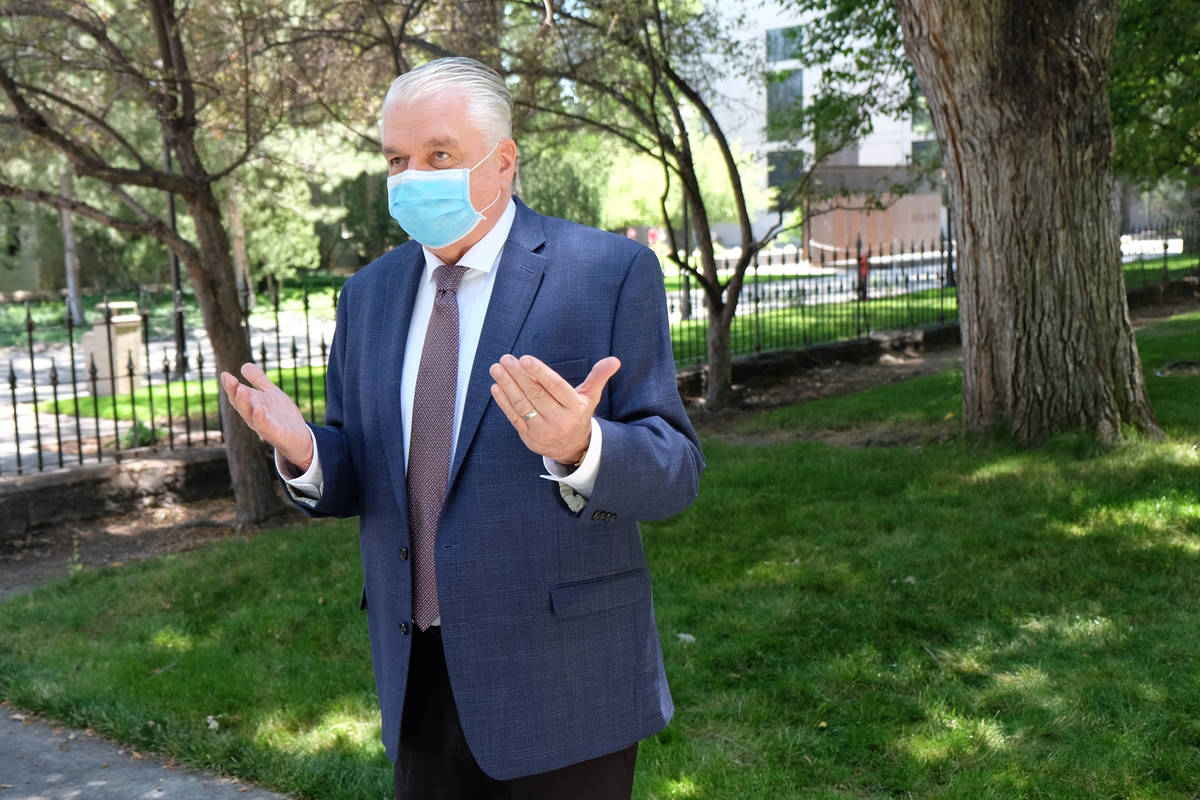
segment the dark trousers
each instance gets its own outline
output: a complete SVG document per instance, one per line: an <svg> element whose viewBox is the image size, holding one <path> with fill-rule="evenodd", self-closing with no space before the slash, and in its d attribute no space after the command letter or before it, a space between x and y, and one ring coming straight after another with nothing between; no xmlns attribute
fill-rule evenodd
<svg viewBox="0 0 1200 800"><path fill-rule="evenodd" d="M415 631L415 626L403 720L395 769L396 800L630 800L637 750L637 743L620 751L549 772L502 781L492 779L481 770L470 752L460 725L449 682L439 627L435 626L424 632Z"/></svg>

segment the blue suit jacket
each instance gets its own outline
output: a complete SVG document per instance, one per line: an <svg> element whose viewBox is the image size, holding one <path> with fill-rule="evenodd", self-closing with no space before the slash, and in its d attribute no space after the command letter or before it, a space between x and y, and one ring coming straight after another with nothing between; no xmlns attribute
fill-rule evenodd
<svg viewBox="0 0 1200 800"><path fill-rule="evenodd" d="M518 201L514 225L504 247L472 371L438 534L437 567L442 634L449 676L465 736L482 770L499 780L546 771L618 750L662 729L673 714L651 600L651 585L636 521L671 517L695 499L703 457L677 392L661 271L654 253L628 239L534 213ZM401 418L401 373L411 310L424 263L421 247L412 241L381 257L348 280L341 295L326 381L327 425L313 427L325 479L324 493L312 514L360 517L361 556L372 653L388 757L394 759L405 698L411 631L410 545ZM609 382L595 413L603 432L602 459L593 494L580 513L571 512L553 481L544 480L542 458L528 450L490 396L489 365L507 353L536 355L576 386L603 356L619 356L622 367Z"/></svg>

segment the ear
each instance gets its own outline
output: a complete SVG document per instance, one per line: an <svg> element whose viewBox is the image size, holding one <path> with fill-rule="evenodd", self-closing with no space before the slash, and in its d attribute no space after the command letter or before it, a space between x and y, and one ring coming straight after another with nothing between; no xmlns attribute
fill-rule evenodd
<svg viewBox="0 0 1200 800"><path fill-rule="evenodd" d="M498 144L497 149L500 165L500 175L502 183L506 185L511 183L515 172L517 160L517 146L513 139L509 138L503 140Z"/></svg>

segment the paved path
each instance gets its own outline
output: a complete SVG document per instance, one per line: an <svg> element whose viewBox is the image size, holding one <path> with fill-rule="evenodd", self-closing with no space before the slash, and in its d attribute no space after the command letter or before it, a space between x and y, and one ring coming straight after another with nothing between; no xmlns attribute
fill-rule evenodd
<svg viewBox="0 0 1200 800"><path fill-rule="evenodd" d="M0 707L0 800L139 800L145 798L172 800L285 800L285 796L248 786L230 779L190 773L153 758L137 755L128 747L122 747L90 733L54 726L42 720L28 719L6 707Z"/></svg>

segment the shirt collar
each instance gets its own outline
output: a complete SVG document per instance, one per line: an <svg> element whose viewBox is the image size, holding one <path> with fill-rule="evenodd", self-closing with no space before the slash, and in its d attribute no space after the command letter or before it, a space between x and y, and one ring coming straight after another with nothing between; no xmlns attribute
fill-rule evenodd
<svg viewBox="0 0 1200 800"><path fill-rule="evenodd" d="M516 213L515 202L510 198L505 209L491 230L459 259L458 265L483 273L490 273L496 264L510 232ZM433 280L433 271L444 263L428 248L422 245L425 261L425 271L424 278L427 282ZM469 271L464 275L464 280L470 278L473 272Z"/></svg>

